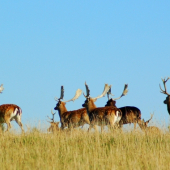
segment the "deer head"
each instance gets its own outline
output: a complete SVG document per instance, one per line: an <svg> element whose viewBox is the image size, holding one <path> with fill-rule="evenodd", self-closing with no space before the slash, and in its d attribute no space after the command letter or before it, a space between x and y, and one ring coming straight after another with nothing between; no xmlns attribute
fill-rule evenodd
<svg viewBox="0 0 170 170"><path fill-rule="evenodd" d="M81 106L88 108L88 110L92 110L91 109L96 107L94 103L96 100L100 98L105 96L105 95L108 91L110 88L108 84L105 84L103 92L100 96L94 97L95 98L90 97L90 91L88 86L85 81L86 92L86 96L83 92L85 99L86 97L86 99L83 105Z"/></svg>
<svg viewBox="0 0 170 170"><path fill-rule="evenodd" d="M48 115L47 117L52 121L47 121L52 125L46 130L49 132L54 132L58 130L59 130L59 122L54 122L54 115L57 113L53 113L53 110L51 110L52 117L51 119Z"/></svg>
<svg viewBox="0 0 170 170"><path fill-rule="evenodd" d="M123 92L120 97L116 98L113 98L109 99L109 95L115 96L111 93L111 85L109 86L110 88L108 92L107 93L108 100L105 106L115 106L116 108L116 101L114 100L117 100L124 96L128 93L128 89L126 88L128 88L128 84L125 84Z"/></svg>
<svg viewBox="0 0 170 170"><path fill-rule="evenodd" d="M149 120L145 121L143 120L145 119L139 120L138 119L138 123L141 129L144 130L147 128L150 121L153 117L154 114L151 114L151 116Z"/></svg>
<svg viewBox="0 0 170 170"><path fill-rule="evenodd" d="M167 96L165 100L164 99L164 104L168 105L167 106L167 109L170 115L170 95L167 91L166 87L166 83L170 78L169 76L166 80L165 78L163 79L162 79L165 91L164 89L163 91L161 87L159 84L161 92L162 93L167 95Z"/></svg>
<svg viewBox="0 0 170 170"><path fill-rule="evenodd" d="M62 108L66 108L65 107L66 102L74 101L79 98L82 93L82 90L78 89L76 92L75 96L71 99L66 101L60 101L63 100L64 94L64 88L65 87L61 86L61 91L60 98L55 97L55 100L59 103L57 103L55 108L53 109L55 110L59 110L62 106Z"/></svg>

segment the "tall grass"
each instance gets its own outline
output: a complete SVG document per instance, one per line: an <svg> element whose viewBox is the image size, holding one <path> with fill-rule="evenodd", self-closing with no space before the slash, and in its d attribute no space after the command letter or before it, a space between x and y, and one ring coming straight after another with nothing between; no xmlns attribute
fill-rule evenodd
<svg viewBox="0 0 170 170"><path fill-rule="evenodd" d="M140 131L124 132L117 131L104 133L85 132L84 130L77 130L64 131L53 134L49 134L36 131L31 131L27 133L19 135L14 133L1 133L0 138L0 169L15 169L19 170L32 169L43 169L47 170L58 169L70 169L68 170L77 169L105 169L112 170L110 169L123 170L128 169L132 170L145 169L151 169L156 170L169 169L170 165L170 135L168 132L162 133L144 133Z"/></svg>

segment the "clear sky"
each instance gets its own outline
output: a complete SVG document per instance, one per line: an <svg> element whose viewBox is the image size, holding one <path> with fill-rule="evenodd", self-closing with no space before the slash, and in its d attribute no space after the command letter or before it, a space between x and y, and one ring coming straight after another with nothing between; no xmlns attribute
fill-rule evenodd
<svg viewBox="0 0 170 170"><path fill-rule="evenodd" d="M22 121L25 125L28 121L32 124L39 121L42 124L46 124L47 115L51 116L51 109L56 106L55 96L59 97L61 85L64 85L65 91L64 99L69 101L74 95L76 90L79 88L85 91L84 83L87 82L91 91L91 96L95 97L102 93L103 89L105 83L112 84L112 93L117 97L121 95L125 83L129 84L129 93L124 97L117 101L117 107L128 106L136 106L142 111L142 118L148 119L153 111L155 120L169 122L169 116L165 104L162 103L166 96L160 93L159 82L162 86L162 78L170 76L170 1L166 0L158 1L159 0L141 1L132 0L126 1L96 1L92 0L88 1L57 1L53 0L49 1L40 0L32 1L24 1L20 0L12 1L0 1L0 66L1 70L0 79L0 84L4 84L5 91L0 95L0 104L10 103L17 104L22 108L23 114ZM74 102L70 102L66 105L68 110L73 110L81 108L85 99L83 95ZM95 102L97 106L104 106L107 100L107 96ZM167 83L167 88L170 94L170 79ZM54 120L59 121L58 113Z"/></svg>

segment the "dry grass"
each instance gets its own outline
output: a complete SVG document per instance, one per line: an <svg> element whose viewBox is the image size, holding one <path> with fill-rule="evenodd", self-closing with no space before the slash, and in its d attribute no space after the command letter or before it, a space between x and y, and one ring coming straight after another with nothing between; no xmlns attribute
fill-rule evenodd
<svg viewBox="0 0 170 170"><path fill-rule="evenodd" d="M58 169L70 169L68 170L77 169L105 169L112 170L110 169L123 170L128 169L132 170L151 169L156 170L169 169L170 165L170 135L168 132L164 133L145 133L137 131L123 133L118 131L106 133L90 133L79 130L74 130L70 131L66 131L53 134L42 133L37 131L34 131L20 135L17 135L13 133L4 133L0 135L0 169L8 170L13 169L21 170L32 169L43 169L47 170Z"/></svg>

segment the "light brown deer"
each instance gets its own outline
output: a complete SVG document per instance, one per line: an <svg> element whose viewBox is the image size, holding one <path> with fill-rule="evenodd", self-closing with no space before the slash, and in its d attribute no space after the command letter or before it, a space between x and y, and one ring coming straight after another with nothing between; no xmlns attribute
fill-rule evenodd
<svg viewBox="0 0 170 170"><path fill-rule="evenodd" d="M0 105L0 123L5 123L7 124L7 128L6 132L7 130L8 132L11 127L11 123L9 123L13 120L17 121L16 122L20 127L23 133L23 130L24 132L23 126L21 122L21 119L22 111L20 107L14 104L2 104L4 105ZM0 87L0 92L1 94L4 89L2 84Z"/></svg>
<svg viewBox="0 0 170 170"><path fill-rule="evenodd" d="M161 132L159 128L155 126L148 126L148 125L150 121L153 117L153 114L151 114L151 118L149 120L145 121L144 120L144 119L138 121L138 123L141 129L142 130L146 132L153 133L160 133Z"/></svg>
<svg viewBox="0 0 170 170"><path fill-rule="evenodd" d="M57 114L52 111L54 110L51 110L52 118L50 118L47 116L51 121L47 121L51 124L50 127L46 130L49 132L53 132L54 133L60 130L59 125L60 122L54 122L54 115Z"/></svg>
<svg viewBox="0 0 170 170"><path fill-rule="evenodd" d="M106 83L105 85L103 93L99 96L94 98L90 97L90 91L87 84L85 82L86 91L86 95L83 96L86 98L86 99L83 105L82 106L86 108L89 116L90 122L90 124L89 131L93 126L96 130L96 125L101 126L101 130L102 130L104 125L110 125L111 128L114 128L117 122L118 123L120 120L122 115L121 110L115 107L109 106L111 107L98 107L98 109L94 103L96 100L104 96L108 91L110 87Z"/></svg>
<svg viewBox="0 0 170 170"><path fill-rule="evenodd" d="M163 79L162 79L164 86L165 90L162 90L161 86L160 85L161 93L168 95L167 96L165 100L164 99L164 104L168 105L167 106L167 109L170 116L170 95L167 91L166 87L166 83L170 78L169 76L166 80L165 78Z"/></svg>
<svg viewBox="0 0 170 170"><path fill-rule="evenodd" d="M121 120L119 122L119 127L122 128L123 124L135 123L134 124L134 129L136 129L136 123L141 120L141 113L140 109L136 108L138 107L130 106L126 106L118 108L121 110L122 114ZM127 91L128 86L129 85L125 84L123 92L121 96L117 98L109 98L109 95L112 95L113 96L111 92L111 85L109 91L107 92L108 100L105 106L112 106L116 107L116 100L117 100L124 96L128 93L128 89Z"/></svg>
<svg viewBox="0 0 170 170"><path fill-rule="evenodd" d="M62 131L65 127L71 128L70 127L76 128L74 127L77 127L82 126L82 128L84 124L90 124L89 118L87 112L85 108L77 109L79 110L67 111L65 104L66 106L66 102L73 101L79 98L79 97L82 93L82 92L79 88L76 92L75 96L71 99L67 101L60 101L63 99L64 95L64 88L65 87L61 86L61 94L59 99L57 98L56 100L58 101L54 110L58 110L60 118L61 126Z"/></svg>

